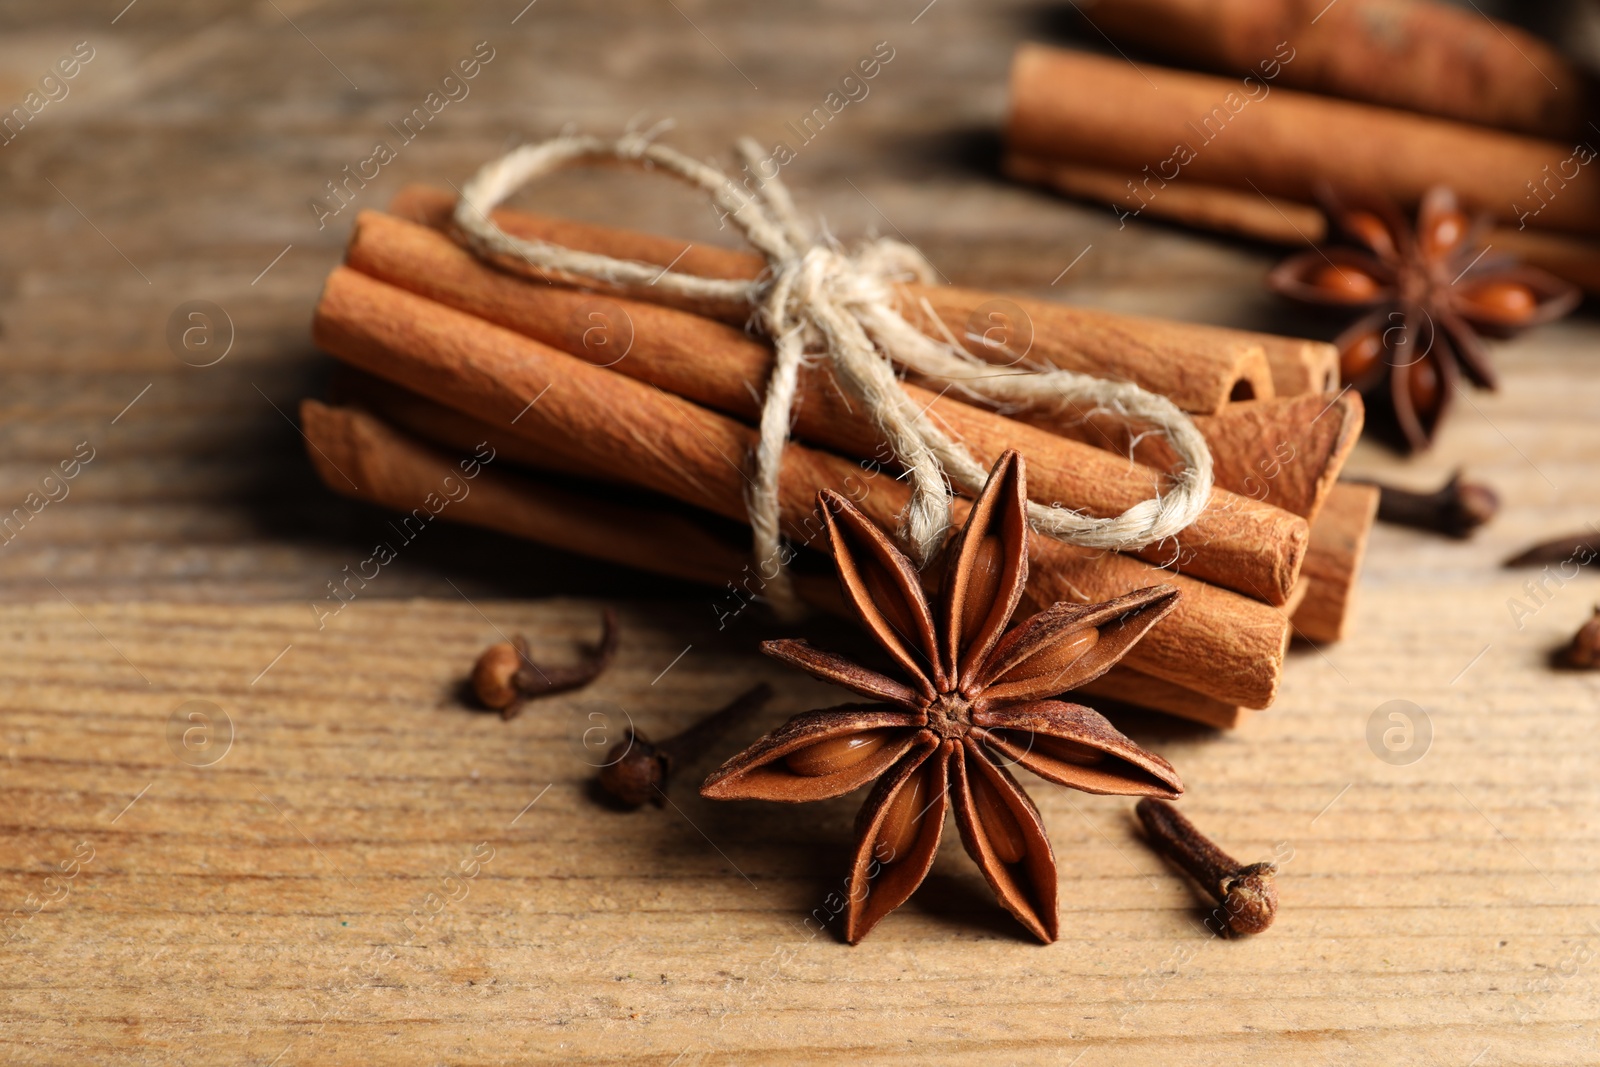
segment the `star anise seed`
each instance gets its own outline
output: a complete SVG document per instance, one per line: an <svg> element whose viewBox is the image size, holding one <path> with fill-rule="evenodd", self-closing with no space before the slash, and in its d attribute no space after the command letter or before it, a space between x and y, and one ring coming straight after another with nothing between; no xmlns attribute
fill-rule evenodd
<svg viewBox="0 0 1600 1067"><path fill-rule="evenodd" d="M701 788L707 798L801 802L836 797L877 780L858 816L845 934L855 944L921 885L937 853L948 807L953 806L962 842L1005 908L1043 942L1058 936L1055 861L1039 813L1008 768L1018 764L1047 780L1092 793L1174 798L1183 787L1171 764L1138 746L1090 708L1048 699L1098 677L1113 666L1179 599L1173 586L1149 587L1097 605L1055 604L1008 629L1028 574L1025 472L1020 454L1003 454L948 552L948 571L936 613L913 566L884 533L844 498L827 490L818 495L844 596L873 637L899 669L896 679L794 639L765 642L764 652L874 701L798 715L727 762Z"/></svg>
<svg viewBox="0 0 1600 1067"><path fill-rule="evenodd" d="M1361 393L1372 411L1388 412L1408 451L1429 447L1462 375L1483 389L1495 389L1497 379L1482 337L1505 337L1563 316L1580 302L1579 289L1541 270L1522 265L1481 245L1488 218L1471 219L1448 188L1436 185L1423 196L1414 229L1393 203L1376 197L1342 197L1326 189L1321 196L1332 230L1352 242L1296 254L1274 268L1267 282L1277 293L1305 304L1367 311L1336 338L1344 383Z"/></svg>

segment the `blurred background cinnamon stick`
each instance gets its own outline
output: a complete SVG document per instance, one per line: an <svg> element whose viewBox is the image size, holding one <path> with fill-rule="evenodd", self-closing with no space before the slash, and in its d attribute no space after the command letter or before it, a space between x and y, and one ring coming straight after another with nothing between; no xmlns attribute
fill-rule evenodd
<svg viewBox="0 0 1600 1067"><path fill-rule="evenodd" d="M1104 205L1117 212L1290 247L1304 247L1327 239L1327 222L1322 212L1310 203L1186 179L1167 185L1158 196L1142 199L1129 184L1144 176L1109 167L1041 158L1012 153L1004 157L1004 172L1017 180L1049 188L1067 196ZM1483 238L1487 245L1572 282L1592 294L1600 294L1600 241L1567 234L1499 224L1490 228ZM1309 347L1299 358L1304 369L1300 371L1281 345L1266 348L1278 395L1303 391L1294 375L1330 374L1329 382L1338 382L1337 357L1330 346Z"/></svg>
<svg viewBox="0 0 1600 1067"><path fill-rule="evenodd" d="M1339 0L1098 0L1083 5L1085 17L1120 46L1144 49L1171 62L1240 78L1253 77L1259 81L1548 138L1585 136L1592 91L1586 73L1542 39L1477 9L1426 0Z"/></svg>
<svg viewBox="0 0 1600 1067"><path fill-rule="evenodd" d="M1012 69L1011 102L1005 135L1007 152L1036 159L1081 163L1122 173L1140 203L1154 204L1175 185L1196 182L1309 204L1321 183L1373 191L1412 207L1433 184L1450 184L1470 209L1492 213L1503 224L1592 236L1600 234L1600 178L1588 164L1596 155L1589 143L1545 140L1431 116L1227 78L1170 69L1028 43L1017 50Z"/></svg>

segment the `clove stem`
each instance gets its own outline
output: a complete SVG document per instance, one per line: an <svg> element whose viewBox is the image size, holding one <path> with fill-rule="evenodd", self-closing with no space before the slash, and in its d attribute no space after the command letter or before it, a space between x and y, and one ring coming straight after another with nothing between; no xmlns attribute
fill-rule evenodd
<svg viewBox="0 0 1600 1067"><path fill-rule="evenodd" d="M1595 546L1600 545L1600 531L1591 522L1589 530L1544 541L1531 546L1504 561L1503 566L1509 568L1566 563L1572 561L1585 566L1596 558L1597 551Z"/></svg>
<svg viewBox="0 0 1600 1067"><path fill-rule="evenodd" d="M1266 930L1275 918L1277 895L1275 883L1276 865L1270 862L1242 865L1217 846L1171 803L1147 797L1136 804L1136 811L1154 848L1188 873L1226 910L1225 927L1235 934L1254 934Z"/></svg>

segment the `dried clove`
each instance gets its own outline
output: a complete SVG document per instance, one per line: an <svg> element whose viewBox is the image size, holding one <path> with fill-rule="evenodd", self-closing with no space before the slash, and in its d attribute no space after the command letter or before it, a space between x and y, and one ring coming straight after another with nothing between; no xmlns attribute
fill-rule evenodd
<svg viewBox="0 0 1600 1067"><path fill-rule="evenodd" d="M680 733L659 743L652 743L638 730L630 730L627 737L612 748L599 775L599 784L609 796L628 808L636 808L649 801L659 808L664 805L665 790L675 765L691 761L740 721L759 710L771 699L774 690L764 681L746 691L727 705Z"/></svg>
<svg viewBox="0 0 1600 1067"><path fill-rule="evenodd" d="M1344 479L1355 484L1373 485L1381 491L1377 517L1379 521L1436 532L1458 539L1466 539L1478 527L1490 521L1498 511L1500 503L1497 492L1485 485L1463 481L1459 469L1437 491L1421 493L1366 479Z"/></svg>
<svg viewBox="0 0 1600 1067"><path fill-rule="evenodd" d="M1556 657L1557 666L1578 670L1589 670L1600 669L1600 606L1596 606L1593 616L1581 626L1567 646L1560 650Z"/></svg>
<svg viewBox="0 0 1600 1067"><path fill-rule="evenodd" d="M1536 544L1505 560L1502 566L1509 568L1576 562L1580 565L1585 565L1594 560L1597 553L1595 545L1600 545L1600 532L1592 528L1588 531L1564 536Z"/></svg>
<svg viewBox="0 0 1600 1067"><path fill-rule="evenodd" d="M1169 802L1147 797L1137 802L1136 811L1154 848L1193 877L1225 910L1224 928L1235 935L1261 933L1272 924L1277 906L1276 865L1270 862L1242 865L1225 853Z"/></svg>
<svg viewBox="0 0 1600 1067"><path fill-rule="evenodd" d="M542 667L531 658L525 638L519 634L510 641L492 645L481 654L474 666L471 682L474 693L485 707L500 711L503 719L509 720L519 714L525 700L580 688L595 680L610 664L617 650L618 634L615 612L609 608L604 611L602 637L594 651L580 664L564 667Z"/></svg>

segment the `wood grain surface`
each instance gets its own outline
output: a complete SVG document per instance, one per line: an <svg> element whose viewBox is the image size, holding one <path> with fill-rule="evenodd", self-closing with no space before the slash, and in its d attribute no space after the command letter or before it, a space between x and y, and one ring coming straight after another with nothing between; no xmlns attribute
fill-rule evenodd
<svg viewBox="0 0 1600 1067"><path fill-rule="evenodd" d="M0 612L0 666L6 685L2 894L9 910L49 900L6 944L4 1057L10 1062L529 1062L784 1063L820 1060L947 1062L1226 1063L1247 1055L1293 1063L1593 1063L1595 900L1594 679L1546 676L1541 655L1563 635L1567 605L1553 606L1454 679L1499 624L1489 603L1516 593L1511 579L1462 591L1422 583L1364 600L1354 638L1295 665L1278 706L1228 736L1154 717L1117 720L1185 774L1185 808L1240 858L1280 861L1281 918L1266 935L1231 943L1207 935L1205 906L1138 838L1129 799L1081 795L1029 778L1062 866L1063 939L1040 947L997 906L950 830L927 886L855 949L816 927L839 903L858 795L801 807L703 802L687 773L664 811L610 812L591 796L592 766L627 723L663 737L763 677L779 688L773 708L710 754L715 761L788 714L837 700L837 693L747 654L739 631L718 635L695 605L624 610L621 660L588 692L535 705L511 722L463 708L456 689L476 650L504 633L527 632L537 654L559 662L596 631L597 604L358 599L319 633L305 605L43 605ZM1379 760L1365 738L1372 711L1392 698L1416 701L1432 725L1425 753L1405 766ZM1437 620L1432 630L1384 628L1386 605L1403 602ZM55 870L83 841L93 853L70 880ZM213 702L209 723L187 718L195 700Z"/></svg>
<svg viewBox="0 0 1600 1067"><path fill-rule="evenodd" d="M93 453L61 496L0 536L0 1060L9 1063L963 1063L1591 1064L1599 1061L1600 825L1595 676L1548 671L1545 662L1600 596L1587 573L1531 596L1497 561L1531 541L1582 527L1600 511L1600 377L1592 312L1496 348L1502 391L1465 397L1431 455L1407 464L1363 444L1350 469L1429 487L1459 464L1503 494L1502 516L1465 544L1379 527L1371 540L1348 641L1294 652L1279 703L1226 735L1150 714L1116 721L1176 764L1189 786L1184 808L1239 858L1283 860L1279 924L1250 942L1208 937L1204 902L1141 844L1128 801L1033 788L1061 862L1064 939L1038 947L998 908L952 836L926 888L854 950L814 928L841 890L856 796L798 809L700 802L687 774L664 811L613 813L591 797L592 749L628 721L664 735L765 677L780 695L749 733L841 697L760 659L753 645L773 632L751 611L719 633L710 595L441 523L418 538L322 631L311 604L387 535L386 515L323 490L289 416L330 371L308 340L309 313L357 208L383 205L405 182L459 183L495 151L573 123L600 133L670 115L675 145L721 160L735 134L779 140L883 40L895 58L783 171L803 205L845 238L873 231L914 241L952 282L1130 311L1329 337L1334 324L1299 321L1261 288L1270 253L1075 205L1001 179L995 149L1010 53L1020 39L1102 41L1067 6L963 0L805 3L347 0L69 0L0 8L0 110L12 107L80 40L95 57L0 153L0 518L12 514L61 462ZM624 607L620 663L594 689L536 706L511 723L465 709L457 687L479 648L519 629L550 660L576 655L606 602ZM727 244L710 210L665 183L606 173L560 177L524 200L533 207ZM322 230L307 203L361 160L482 40L495 58ZM203 299L226 313L186 348L167 336L179 306ZM1536 608L1518 629L1509 600Z"/></svg>

